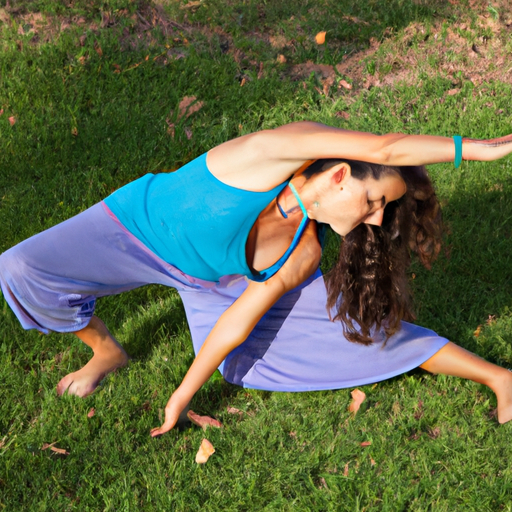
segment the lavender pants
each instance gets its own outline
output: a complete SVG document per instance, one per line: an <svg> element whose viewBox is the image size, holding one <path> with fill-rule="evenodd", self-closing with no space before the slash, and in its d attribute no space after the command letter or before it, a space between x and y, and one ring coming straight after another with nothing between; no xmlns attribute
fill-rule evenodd
<svg viewBox="0 0 512 512"><path fill-rule="evenodd" d="M237 299L248 284L242 276L226 276L216 283L193 278L160 259L124 228L103 202L82 213L19 244L0 255L0 285L5 299L25 329L37 329L41 331L73 332L85 327L93 314L97 297L116 294L148 284L162 284L177 289L183 301L196 353L221 314ZM264 316L244 343L230 353L220 368L227 381L247 387L279 391L300 391L344 388L380 381L410 370L422 364L449 341L427 329L403 321L400 331L383 344L384 337L377 332L375 343L368 347L349 342L345 339L340 322L331 322L326 307L326 290L322 274L318 271L307 282L283 296Z"/></svg>

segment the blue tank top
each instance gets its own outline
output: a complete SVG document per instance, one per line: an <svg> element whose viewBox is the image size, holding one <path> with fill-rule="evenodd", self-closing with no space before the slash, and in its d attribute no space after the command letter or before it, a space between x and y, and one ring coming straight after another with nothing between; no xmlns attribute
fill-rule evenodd
<svg viewBox="0 0 512 512"><path fill-rule="evenodd" d="M207 167L205 153L173 173L148 174L121 188L105 199L105 203L127 229L163 260L175 266L188 275L208 281L217 281L224 275L241 274L255 281L264 281L277 272L297 245L308 221L304 208L301 204L304 217L288 250L274 265L260 272L252 271L247 264L246 245L250 231L263 209L275 198L288 182L283 183L267 192L253 192L226 185L211 174Z"/></svg>

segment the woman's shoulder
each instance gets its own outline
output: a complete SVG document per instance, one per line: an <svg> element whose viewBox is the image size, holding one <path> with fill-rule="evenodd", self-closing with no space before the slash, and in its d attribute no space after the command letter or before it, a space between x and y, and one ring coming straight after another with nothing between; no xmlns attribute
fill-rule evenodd
<svg viewBox="0 0 512 512"><path fill-rule="evenodd" d="M288 179L301 168L306 160L295 158L285 142L292 134L287 134L290 124L279 128L268 130L263 130L249 134L230 140L210 150L207 155L207 164L211 173L226 184L239 188L259 192L271 190Z"/></svg>

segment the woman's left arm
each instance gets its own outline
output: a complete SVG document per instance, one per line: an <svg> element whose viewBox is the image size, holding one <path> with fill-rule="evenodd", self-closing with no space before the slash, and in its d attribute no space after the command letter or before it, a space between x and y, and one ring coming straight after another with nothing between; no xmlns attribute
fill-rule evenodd
<svg viewBox="0 0 512 512"><path fill-rule="evenodd" d="M475 160L486 161L498 159L512 153L512 135L490 140L479 140L464 138L458 147L452 137L428 135L411 135L396 133L379 135L336 128L313 122L304 121L292 123L270 130L264 130L231 140L212 149L208 154L208 167L215 176L231 186L257 191L268 190L292 176L302 166L313 160L327 158L352 159L393 166L422 165L462 160Z"/></svg>
<svg viewBox="0 0 512 512"><path fill-rule="evenodd" d="M267 144L269 157L284 158L288 155L301 159L324 158L346 158L396 166L421 165L454 161L457 157L457 145L452 137L428 135L411 135L396 133L378 135L335 128L316 123L306 122L297 122L266 132L262 132L263 136L272 140L272 144ZM464 138L459 147L461 159L485 161L498 159L512 153L512 134L495 139L483 140Z"/></svg>
<svg viewBox="0 0 512 512"><path fill-rule="evenodd" d="M165 420L162 426L151 430L152 437L165 433L174 427L180 414L195 394L214 372L230 352L245 340L262 317L284 293L296 287L311 275L318 268L321 252L314 227L314 223L310 223L299 244L288 260L276 274L262 283L251 281L244 292L220 317L204 343L182 382L170 398L165 409Z"/></svg>

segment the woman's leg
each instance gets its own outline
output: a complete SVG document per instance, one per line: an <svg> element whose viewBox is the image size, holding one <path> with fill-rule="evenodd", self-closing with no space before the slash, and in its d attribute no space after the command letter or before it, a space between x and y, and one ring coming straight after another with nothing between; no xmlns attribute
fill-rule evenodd
<svg viewBox="0 0 512 512"><path fill-rule="evenodd" d="M85 397L93 392L103 377L118 368L125 366L128 361L128 356L121 346L108 330L103 322L98 317L93 316L86 327L76 332L77 337L93 350L93 356L87 364L78 371L67 375L57 384L57 393L61 395L65 393Z"/></svg>
<svg viewBox="0 0 512 512"><path fill-rule="evenodd" d="M188 286L183 274L158 258L127 232L102 204L97 204L88 210L21 243L0 255L0 286L5 298L25 329L37 329L43 332L73 332L93 350L93 357L83 368L64 377L56 387L59 394L66 392L80 396L85 396L93 392L99 381L107 374L117 368L125 365L128 359L127 355L99 318L93 316L96 297L118 294L151 283L156 283L183 289Z"/></svg>
<svg viewBox="0 0 512 512"><path fill-rule="evenodd" d="M498 419L499 423L506 423L512 419L512 372L491 363L483 359L451 342L450 342L429 359L419 366L430 373L443 374L460 377L484 384L493 390L496 395L498 404L497 411Z"/></svg>

